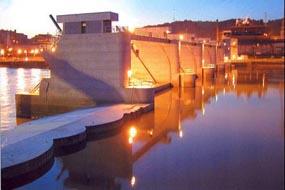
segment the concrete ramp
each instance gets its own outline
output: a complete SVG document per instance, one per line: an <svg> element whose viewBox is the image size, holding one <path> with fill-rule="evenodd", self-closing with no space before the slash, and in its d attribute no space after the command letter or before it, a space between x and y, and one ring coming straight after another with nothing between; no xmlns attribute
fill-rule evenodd
<svg viewBox="0 0 285 190"><path fill-rule="evenodd" d="M48 117L26 123L12 130L5 131L1 132L1 177L2 183L1 185L3 189L9 188L14 188L13 184L18 180L22 181L28 175L38 170L42 171L45 167L45 172L52 166L54 156L61 154L61 150L70 147L76 150L76 146L86 143L87 136L102 132L102 128L109 130L115 130L126 120L130 119L153 109L153 104L117 104L108 106L90 108L82 109L58 115Z"/></svg>

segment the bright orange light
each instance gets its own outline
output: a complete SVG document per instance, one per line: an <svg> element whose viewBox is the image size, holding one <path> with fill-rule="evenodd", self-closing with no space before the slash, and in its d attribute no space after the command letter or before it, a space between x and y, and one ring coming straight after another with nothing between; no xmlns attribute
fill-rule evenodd
<svg viewBox="0 0 285 190"><path fill-rule="evenodd" d="M131 78L132 74L132 72L133 71L129 70L128 70L127 74L128 72L128 77Z"/></svg>
<svg viewBox="0 0 285 190"><path fill-rule="evenodd" d="M128 140L130 145L131 144L133 143L133 138L131 137L130 136Z"/></svg>
<svg viewBox="0 0 285 190"><path fill-rule="evenodd" d="M38 54L39 52L38 48L37 50L36 48L34 51L35 54Z"/></svg>
<svg viewBox="0 0 285 190"><path fill-rule="evenodd" d="M133 142L133 138L136 136L137 132L136 128L135 127L131 127L129 130L129 140L128 138L129 144L132 144Z"/></svg>
<svg viewBox="0 0 285 190"><path fill-rule="evenodd" d="M3 48L2 50L1 48L0 53L3 57L5 53L4 49Z"/></svg>
<svg viewBox="0 0 285 190"><path fill-rule="evenodd" d="M20 54L22 53L22 50L20 49L18 49L17 53Z"/></svg>
<svg viewBox="0 0 285 190"><path fill-rule="evenodd" d="M130 137L132 137L132 138L136 136L137 132L137 131L135 127L131 127L129 131Z"/></svg>
<svg viewBox="0 0 285 190"><path fill-rule="evenodd" d="M52 52L55 52L56 50L55 46L54 48L53 46L51 49Z"/></svg>
<svg viewBox="0 0 285 190"><path fill-rule="evenodd" d="M182 40L184 39L184 37L181 33L181 35L179 35L179 39Z"/></svg>

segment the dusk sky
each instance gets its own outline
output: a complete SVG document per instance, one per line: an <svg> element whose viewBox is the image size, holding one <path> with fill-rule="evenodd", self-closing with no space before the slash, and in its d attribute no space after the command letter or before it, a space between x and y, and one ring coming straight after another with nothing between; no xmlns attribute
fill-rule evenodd
<svg viewBox="0 0 285 190"><path fill-rule="evenodd" d="M57 15L81 13L111 11L119 14L119 22L113 25L136 27L141 27L146 25L159 24L180 20L190 20L213 21L217 19L221 21L233 18L243 18L248 17L254 19L265 19L265 12L268 20L284 18L284 0L78 0L0 0L0 29L11 30L16 30L20 33L24 33L31 37L39 33L44 34L48 33L55 34L56 29L49 17L49 13L55 17Z"/></svg>

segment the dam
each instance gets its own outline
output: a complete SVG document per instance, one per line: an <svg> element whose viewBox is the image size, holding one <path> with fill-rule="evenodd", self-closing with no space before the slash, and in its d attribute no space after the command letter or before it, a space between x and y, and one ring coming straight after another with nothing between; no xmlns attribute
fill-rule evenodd
<svg viewBox="0 0 285 190"><path fill-rule="evenodd" d="M215 73L215 68L218 66L224 69L223 55L223 48L217 44L212 44L184 41L180 39L175 39L171 40L166 37L156 37L136 34L130 32L126 29L122 30L112 26L112 21L118 21L119 14L111 12L101 12L99 13L91 13L64 15L57 15L57 22L63 24L63 29L55 43L51 46L50 51L46 51L42 55L47 63L49 63L51 72L51 77L42 80L35 90L39 93L27 94L16 94L16 100L17 116L22 117L35 118L73 110L78 108L94 106L109 103L153 103L155 93L171 87L194 87L203 83L203 78L213 78Z"/></svg>
<svg viewBox="0 0 285 190"><path fill-rule="evenodd" d="M37 189L37 181L33 184L27 184L43 175L43 182L56 190L59 184L67 188L84 187L87 183L92 186L102 187L106 184L128 188L137 185L138 189L149 189L149 185L154 184L161 189L172 189L180 185L182 189L189 189L190 184L194 187L216 187L227 189L237 186L262 188L273 187L280 190L284 185L284 151L284 116L284 71L265 68L265 66L235 68L223 60L224 55L223 48L217 43L187 41L182 38L170 38L167 31L159 35L131 32L124 28L113 27L112 22L118 20L118 14L111 12L58 15L57 22L64 24L61 34L48 51L41 54L50 65L51 78L43 78L30 94L16 94L17 117L36 118L71 111L66 113L44 118L23 124L14 130L8 130L2 133L1 146L1 154L2 189L16 188L26 184L22 189ZM46 180L44 172L57 174ZM131 127L121 125L126 122L132 123Z"/></svg>

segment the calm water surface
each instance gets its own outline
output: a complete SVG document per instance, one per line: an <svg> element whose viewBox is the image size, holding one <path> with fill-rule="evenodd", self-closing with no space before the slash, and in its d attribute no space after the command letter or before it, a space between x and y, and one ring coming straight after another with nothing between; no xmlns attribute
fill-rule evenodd
<svg viewBox="0 0 285 190"><path fill-rule="evenodd" d="M75 153L55 158L55 162L50 170L36 181L18 188L22 190L41 189L80 189L84 190L99 189L107 190L111 189L167 190L256 190L284 190L284 71L260 68L241 68L217 75L216 82L209 82L195 88L173 89L157 95L155 99L155 110L125 124L118 133L111 135L99 140L90 141L85 148Z"/></svg>
<svg viewBox="0 0 285 190"><path fill-rule="evenodd" d="M46 69L26 69L20 68L16 69L6 68L0 68L0 130L5 130L12 129L21 123L27 121L24 119L16 118L15 95L17 93L22 93L29 92L39 83L42 78L48 78L50 75L50 71Z"/></svg>

